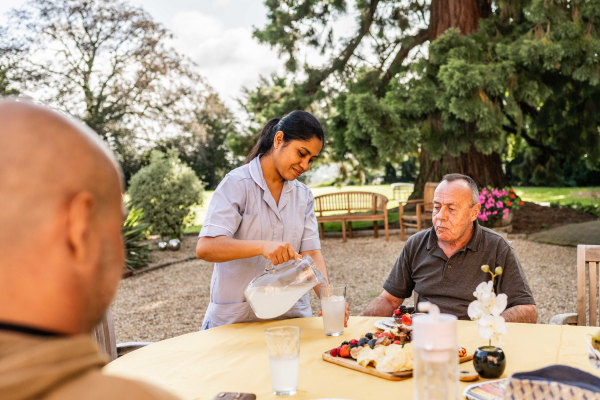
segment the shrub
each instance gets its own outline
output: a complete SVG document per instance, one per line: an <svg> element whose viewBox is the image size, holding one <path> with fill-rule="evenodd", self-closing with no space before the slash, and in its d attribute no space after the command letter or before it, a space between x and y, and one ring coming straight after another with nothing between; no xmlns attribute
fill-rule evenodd
<svg viewBox="0 0 600 400"><path fill-rule="evenodd" d="M519 197L512 188L508 189L497 189L489 187L485 187L480 190L479 201L481 208L478 216L479 222L485 226L492 226L497 220L508 218L509 211L512 209L518 209L523 203Z"/></svg>
<svg viewBox="0 0 600 400"><path fill-rule="evenodd" d="M197 204L202 205L204 191L201 182L191 168L180 161L175 150L170 150L165 153L158 151L153 151L150 158L150 163L138 171L130 180L129 193L132 205L143 210L143 219L150 224L153 233L158 233L162 237L181 238L184 223L194 218L191 207Z"/></svg>
<svg viewBox="0 0 600 400"><path fill-rule="evenodd" d="M130 270L134 270L147 265L150 260L150 256L151 248L143 242L146 239L147 233L151 225L142 221L143 214L142 210L134 207L131 207L123 226L123 237L125 246L126 256L125 267Z"/></svg>

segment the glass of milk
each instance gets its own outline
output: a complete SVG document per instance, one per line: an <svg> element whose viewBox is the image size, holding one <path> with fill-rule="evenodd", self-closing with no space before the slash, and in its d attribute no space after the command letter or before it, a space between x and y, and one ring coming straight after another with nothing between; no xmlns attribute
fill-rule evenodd
<svg viewBox="0 0 600 400"><path fill-rule="evenodd" d="M338 336L342 334L344 330L345 309L346 301L346 285L338 285L326 284L320 286L320 297L324 331L327 336Z"/></svg>
<svg viewBox="0 0 600 400"><path fill-rule="evenodd" d="M300 336L300 328L295 326L279 326L265 329L265 334L268 352L272 387L274 395L293 395L296 393L298 384L299 360Z"/></svg>

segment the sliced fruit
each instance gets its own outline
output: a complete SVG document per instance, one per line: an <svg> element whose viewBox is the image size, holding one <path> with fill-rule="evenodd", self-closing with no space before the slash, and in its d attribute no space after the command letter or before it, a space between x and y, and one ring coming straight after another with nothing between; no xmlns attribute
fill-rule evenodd
<svg viewBox="0 0 600 400"><path fill-rule="evenodd" d="M350 356L354 359L357 359L358 355L363 349L363 347L357 347L359 346L352 348L350 352Z"/></svg>
<svg viewBox="0 0 600 400"><path fill-rule="evenodd" d="M412 324L412 320L409 314L403 314L402 317L402 324L409 326L413 325Z"/></svg>

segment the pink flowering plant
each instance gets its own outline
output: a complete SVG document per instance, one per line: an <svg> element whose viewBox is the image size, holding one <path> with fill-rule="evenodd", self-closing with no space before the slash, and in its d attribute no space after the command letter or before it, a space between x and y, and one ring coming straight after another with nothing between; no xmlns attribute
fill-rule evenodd
<svg viewBox="0 0 600 400"><path fill-rule="evenodd" d="M479 203L481 204L481 208L478 217L480 223L485 226L491 226L497 221L501 219L507 219L509 215L510 210L517 210L523 203L519 197L512 188L495 189L488 186L481 189L479 196Z"/></svg>

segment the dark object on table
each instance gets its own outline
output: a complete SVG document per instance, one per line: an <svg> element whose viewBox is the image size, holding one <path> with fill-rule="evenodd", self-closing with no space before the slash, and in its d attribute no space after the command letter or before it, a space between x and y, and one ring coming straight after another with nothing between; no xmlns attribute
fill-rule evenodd
<svg viewBox="0 0 600 400"><path fill-rule="evenodd" d="M600 397L600 378L581 370L564 365L554 365L537 370L513 374L506 386L506 399L512 399L516 400L538 398L566 399L581 398L595 399Z"/></svg>
<svg viewBox="0 0 600 400"><path fill-rule="evenodd" d="M222 392L215 396L213 400L255 400L256 398L255 394L250 393L230 392Z"/></svg>
<svg viewBox="0 0 600 400"><path fill-rule="evenodd" d="M481 377L491 379L500 377L504 371L506 364L506 358L504 353L501 348L494 346L481 346L475 351L473 359L474 368Z"/></svg>

